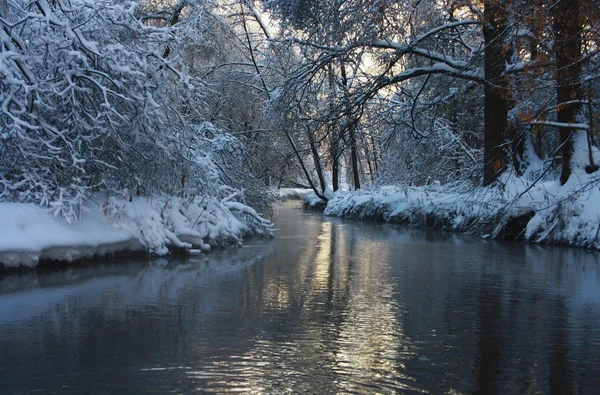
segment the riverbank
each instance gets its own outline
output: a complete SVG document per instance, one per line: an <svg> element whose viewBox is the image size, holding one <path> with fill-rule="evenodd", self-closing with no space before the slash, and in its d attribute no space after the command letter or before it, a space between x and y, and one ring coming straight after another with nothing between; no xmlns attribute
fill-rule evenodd
<svg viewBox="0 0 600 395"><path fill-rule="evenodd" d="M135 198L130 201L113 197L106 199L91 199L83 208L78 221L71 223L33 204L11 203L0 203L0 270L23 269L35 268L41 262L56 261L69 262L114 254L125 254L135 252L159 256L163 256L175 251L197 254L228 245L241 245L244 237L259 236L272 236L274 232L273 224L259 215L255 210L241 203L204 196L197 197L191 201L175 197L163 196L155 199Z"/></svg>
<svg viewBox="0 0 600 395"><path fill-rule="evenodd" d="M558 181L529 181L524 177L504 176L495 184L488 187L475 187L467 183L457 183L452 185L404 186L384 186L366 190L337 193L326 204L313 194L305 199L305 206L324 209L324 215L369 220L378 220L421 227L429 227L477 235L486 238L521 240L530 242L600 249L600 176L596 174L589 175L577 168L567 184L561 186Z"/></svg>
<svg viewBox="0 0 600 395"><path fill-rule="evenodd" d="M296 200L303 200L309 195L314 192L309 188L278 188L275 193L279 201Z"/></svg>

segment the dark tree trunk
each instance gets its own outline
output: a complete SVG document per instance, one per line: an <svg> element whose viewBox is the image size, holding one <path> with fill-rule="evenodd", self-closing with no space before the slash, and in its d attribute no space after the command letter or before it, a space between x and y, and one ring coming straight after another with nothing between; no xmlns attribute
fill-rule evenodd
<svg viewBox="0 0 600 395"><path fill-rule="evenodd" d="M353 182L355 191L360 189L360 183L359 168L357 147L356 132L356 127L359 121L360 115L356 119L351 119L349 126L346 130L349 134L349 140L351 152L351 161L353 176ZM342 85L344 90L345 96L348 92L348 79L346 74L345 67L343 63L341 63L340 67L342 79ZM348 101L347 96L344 100Z"/></svg>
<svg viewBox="0 0 600 395"><path fill-rule="evenodd" d="M360 181L358 164L358 160L357 145L355 133L355 126L353 125L350 130L349 136L350 138L351 155L351 159L353 175L354 189L356 190L360 190Z"/></svg>
<svg viewBox="0 0 600 395"><path fill-rule="evenodd" d="M557 106L557 122L562 123L575 123L577 114L580 110L583 97L583 92L580 79L582 70L581 61L581 20L579 14L579 0L559 0L552 8L553 27L555 36L554 51L556 58ZM572 136L574 129L566 127L559 127L559 134L561 146L562 163L560 181L564 186L571 174L572 142Z"/></svg>
<svg viewBox="0 0 600 395"><path fill-rule="evenodd" d="M592 147L596 146L595 145L594 136L595 127L593 106L592 103L593 99L593 95L591 87L588 87L587 102L587 106L589 123L588 124L589 128L587 133L588 149L588 156L589 164L586 168L586 172L589 174L598 170L598 167L595 163L593 156L593 152Z"/></svg>
<svg viewBox="0 0 600 395"><path fill-rule="evenodd" d="M487 185L494 181L505 168L508 157L506 148L509 104L507 85L507 81L504 75L506 60L507 17L507 13L505 1L497 0L484 0L484 11L483 32L485 44L485 73L486 83L484 87L484 161L483 184Z"/></svg>
<svg viewBox="0 0 600 395"><path fill-rule="evenodd" d="M332 172L332 187L334 192L339 189L339 142L338 137L336 133L337 129L335 125L331 125L329 134L330 136L330 156Z"/></svg>
<svg viewBox="0 0 600 395"><path fill-rule="evenodd" d="M323 174L323 170L320 157L314 136L314 135L311 131L307 125L306 132L309 143L312 156L315 168L319 181L321 189L321 193L324 195L326 189L326 185L325 180Z"/></svg>
<svg viewBox="0 0 600 395"><path fill-rule="evenodd" d="M310 174L294 141L288 130L284 128L284 133L293 150L296 157L310 186L318 197L323 200L327 202L327 198L322 191L319 191L314 184L311 178Z"/></svg>
<svg viewBox="0 0 600 395"><path fill-rule="evenodd" d="M329 151L330 155L332 174L332 187L334 192L339 189L339 159L340 153L339 146L340 137L338 134L338 126L334 123L328 126L328 132L330 143ZM329 94L328 99L329 113L333 114L335 106L334 102L336 87L333 65L330 63L328 66L328 78Z"/></svg>
<svg viewBox="0 0 600 395"><path fill-rule="evenodd" d="M332 158L332 187L334 192L338 190L339 188L339 162L337 157Z"/></svg>

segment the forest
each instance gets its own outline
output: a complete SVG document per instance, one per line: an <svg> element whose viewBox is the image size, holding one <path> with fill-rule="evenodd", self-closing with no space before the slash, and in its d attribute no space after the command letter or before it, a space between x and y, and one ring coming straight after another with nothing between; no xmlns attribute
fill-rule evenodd
<svg viewBox="0 0 600 395"><path fill-rule="evenodd" d="M37 217L63 222L76 231L92 215L129 232L109 242L120 246L132 236L142 248L161 254L173 247L195 251L241 240L246 235L275 233L269 218L279 187L311 188L306 204L323 207L327 215L383 220L449 229L497 238L515 238L593 248L600 248L600 186L597 132L600 110L600 8L595 0L139 0L4 0L0 5L1 40L0 65L0 210L3 233L14 235L0 242L0 259L16 265L25 261L2 253L31 243L30 233L16 234L26 226L37 227ZM57 240L39 242L34 262Z"/></svg>

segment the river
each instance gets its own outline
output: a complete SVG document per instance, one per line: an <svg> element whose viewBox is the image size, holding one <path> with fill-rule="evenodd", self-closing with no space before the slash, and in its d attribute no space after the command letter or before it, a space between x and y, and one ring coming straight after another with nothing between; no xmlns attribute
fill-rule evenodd
<svg viewBox="0 0 600 395"><path fill-rule="evenodd" d="M235 392L276 394L293 393L325 394L340 393L440 393L451 394L598 393L600 389L600 266L597 253L574 249L497 242L389 225L328 218L295 208L295 202L278 205L274 220L280 229L274 240L249 240L244 248L229 249L187 259L132 259L92 264L60 271L8 275L0 280L0 393L218 393Z"/></svg>

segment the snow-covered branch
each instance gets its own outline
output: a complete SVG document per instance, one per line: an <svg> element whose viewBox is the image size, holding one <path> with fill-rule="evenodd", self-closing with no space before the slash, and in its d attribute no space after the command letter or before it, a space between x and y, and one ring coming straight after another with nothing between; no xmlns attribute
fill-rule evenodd
<svg viewBox="0 0 600 395"><path fill-rule="evenodd" d="M560 128L564 128L578 130L588 130L589 126L587 124L577 123L566 123L546 121L533 121L528 123L531 125L536 125L553 127Z"/></svg>

